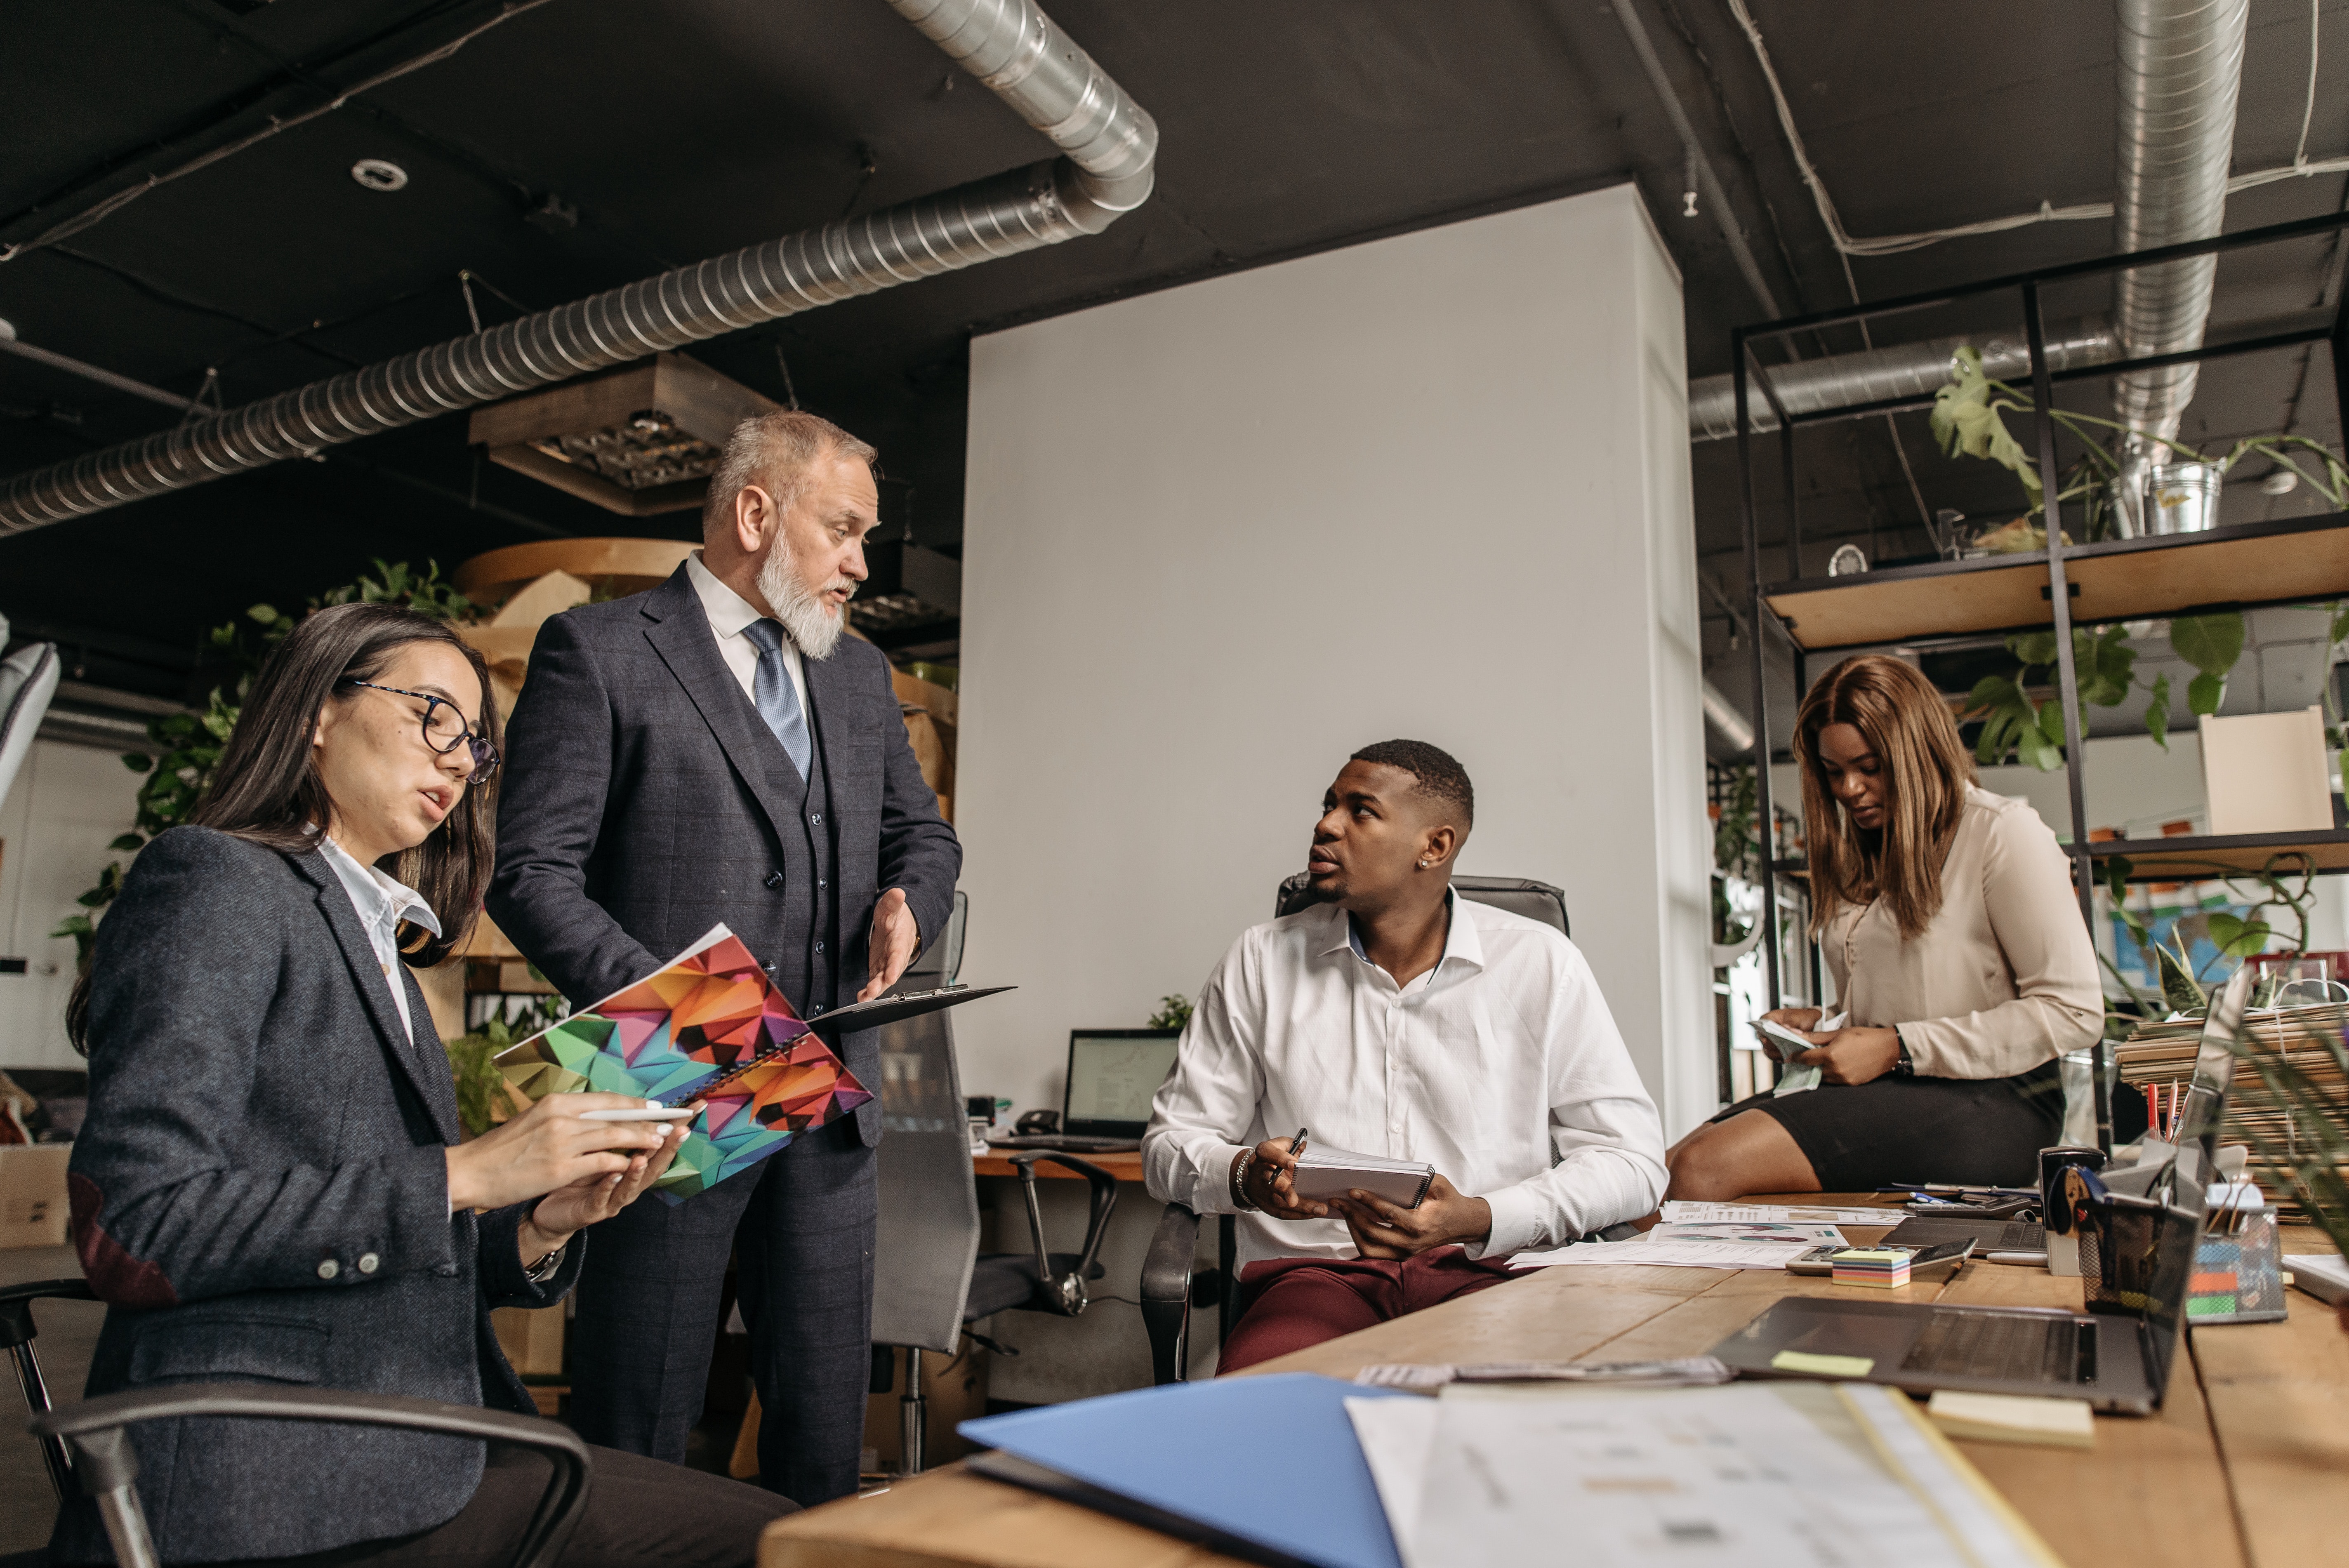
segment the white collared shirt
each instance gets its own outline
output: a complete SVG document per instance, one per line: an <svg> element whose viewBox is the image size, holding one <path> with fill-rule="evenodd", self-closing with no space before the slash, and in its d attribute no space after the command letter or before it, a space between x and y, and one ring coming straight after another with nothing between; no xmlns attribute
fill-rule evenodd
<svg viewBox="0 0 2349 1568"><path fill-rule="evenodd" d="M761 649L743 634L747 625L767 617L705 567L699 549L687 557L688 576L703 605L722 657L755 706L755 677ZM779 647L804 716L810 712L805 676L801 654L787 632Z"/></svg>
<svg viewBox="0 0 2349 1568"><path fill-rule="evenodd" d="M1357 953L1348 915L1334 905L1322 905L1247 931L1210 976L1181 1040L1175 1068L1156 1094L1142 1152L1149 1193L1204 1213L1233 1212L1228 1172L1240 1150L1308 1128L1310 1140L1353 1151L1430 1162L1461 1191L1489 1202L1493 1229L1472 1257L1551 1247L1655 1210L1668 1182L1661 1123L1582 954L1551 927L1453 894L1445 949L1434 971L1406 987ZM1357 1251L1340 1221L1285 1222L1244 1212L1237 1222L1239 1261L1290 1256L1352 1258Z"/></svg>
<svg viewBox="0 0 2349 1568"><path fill-rule="evenodd" d="M320 851L344 886L359 918L393 1000L403 1031L412 1044L414 1037L409 1002L399 975L400 962L396 929L404 919L439 936L443 934L436 914L419 893L375 868L365 865L331 838L321 835Z"/></svg>

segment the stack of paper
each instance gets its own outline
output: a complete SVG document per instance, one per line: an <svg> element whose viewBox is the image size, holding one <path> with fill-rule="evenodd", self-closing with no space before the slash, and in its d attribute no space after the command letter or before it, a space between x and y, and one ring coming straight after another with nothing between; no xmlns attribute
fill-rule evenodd
<svg viewBox="0 0 2349 1568"><path fill-rule="evenodd" d="M2280 1216L2287 1222L2305 1219L2288 1171L2261 1157L2261 1144L2290 1142L2289 1111L2266 1087L2253 1065L2238 1058L2220 1135L2221 1142L2249 1142L2253 1150L2245 1174L2276 1192ZM2245 1014L2243 1031L2260 1050L2278 1053L2309 1078L2314 1086L2338 1098L2349 1087L2324 1042L2339 1040L2349 1019L2349 1004L2335 1004L2254 1011ZM2192 1077L2204 1022L2199 1017L2183 1017L2141 1026L2114 1049L2123 1080L2139 1087L2165 1117L2173 1102L2180 1106Z"/></svg>
<svg viewBox="0 0 2349 1568"><path fill-rule="evenodd" d="M1875 1248L1871 1249L1849 1249L1834 1254L1830 1261L1834 1284L1884 1288L1899 1288L1910 1284L1911 1253L1902 1248Z"/></svg>
<svg viewBox="0 0 2349 1568"><path fill-rule="evenodd" d="M1669 1201L1661 1205L1660 1219L1669 1222L1730 1222L1895 1226L1908 1216L1898 1207L1850 1207L1811 1205L1778 1205L1682 1201Z"/></svg>
<svg viewBox="0 0 2349 1568"><path fill-rule="evenodd" d="M2094 1447L2093 1408L2086 1401L2062 1398L1977 1393L1941 1389L1931 1394L1927 1414L1942 1431L1953 1438L2022 1445L2089 1449Z"/></svg>
<svg viewBox="0 0 2349 1568"><path fill-rule="evenodd" d="M1732 1269L1783 1269L1792 1258L1818 1244L1843 1244L1846 1239L1834 1224L1740 1221L1717 1221L1689 1223L1662 1222L1636 1240L1618 1243L1583 1243L1546 1252L1520 1252L1510 1258L1513 1266L1617 1266L1625 1264Z"/></svg>
<svg viewBox="0 0 2349 1568"><path fill-rule="evenodd" d="M1493 1564L1571 1562L1580 1568L1667 1563L1692 1568L1814 1568L1822 1563L1888 1563L1908 1568L2028 1568L2056 1563L2052 1553L1901 1394L1872 1385L1785 1383L1644 1392L1525 1392L1448 1387L1439 1399L1350 1400L1347 1406L1405 1568L1493 1568Z"/></svg>

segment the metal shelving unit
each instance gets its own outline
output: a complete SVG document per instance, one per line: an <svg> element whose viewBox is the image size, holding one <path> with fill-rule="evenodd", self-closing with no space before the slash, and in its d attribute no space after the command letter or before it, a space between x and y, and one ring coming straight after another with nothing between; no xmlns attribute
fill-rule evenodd
<svg viewBox="0 0 2349 1568"><path fill-rule="evenodd" d="M2044 552L1896 567L1832 578L1804 578L1794 440L1801 427L1930 407L1930 396L1794 414L1780 401L1754 346L1836 326L1851 326L2003 293L2019 294L2028 338L2039 477L2044 497L2061 493L2054 390L2057 384L2328 342L2343 423L2349 428L2349 296L2329 323L2159 355L2050 371L2042 291L2057 283L2315 237L2349 227L2349 211L2235 234L1997 278L1974 284L1737 329L1732 338L1744 538L1754 627L1751 660L1758 820L1772 820L1771 751L1764 639L1773 628L1792 652L1796 691L1807 690L1810 656L1894 642L1915 648L2023 630L2055 632L2076 890L2082 919L2093 928L2098 858L2127 855L2133 881L2207 880L2214 864L2255 870L2281 851L2308 852L2322 872L2349 872L2349 830L2091 842L2085 802L2083 723L2071 634L2075 626L2349 597L2349 513L2085 544L2066 544L2059 521L2050 522ZM1776 417L1785 492L1784 578L1765 579L1756 502L1752 397L1757 389ZM1799 865L1762 860L1768 995L1783 995L1775 881ZM2098 1143L2112 1146L2106 1044L2099 1038L2094 1078Z"/></svg>

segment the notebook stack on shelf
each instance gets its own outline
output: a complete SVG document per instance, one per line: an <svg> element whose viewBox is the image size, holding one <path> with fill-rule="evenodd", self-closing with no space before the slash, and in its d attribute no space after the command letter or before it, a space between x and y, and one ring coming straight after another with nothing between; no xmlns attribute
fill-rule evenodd
<svg viewBox="0 0 2349 1568"><path fill-rule="evenodd" d="M2265 1148L2292 1142L2291 1113L2251 1063L2237 1060L2220 1134L2221 1143L2248 1143L2251 1152L2244 1175L2273 1195L2281 1219L2305 1222L2290 1173L2262 1156ZM2143 1025L2114 1049L2122 1079L2146 1092L2158 1136L2170 1132L2192 1077L2203 1021L2196 1016ZM2244 1028L2262 1052L2274 1052L2307 1077L2315 1088L2335 1099L2349 1091L2349 1087L2328 1045L2339 1041L2349 1020L2349 1003L2252 1011L2245 1015Z"/></svg>
<svg viewBox="0 0 2349 1568"><path fill-rule="evenodd" d="M1835 1284L1881 1288L1899 1288L1911 1283L1911 1254L1908 1250L1893 1248L1847 1249L1831 1256L1832 1279Z"/></svg>

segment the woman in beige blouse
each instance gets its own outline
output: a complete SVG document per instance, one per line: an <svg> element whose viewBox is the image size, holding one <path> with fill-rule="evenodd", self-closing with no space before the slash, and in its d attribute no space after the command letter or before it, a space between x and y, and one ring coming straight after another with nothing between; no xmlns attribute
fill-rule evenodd
<svg viewBox="0 0 2349 1568"><path fill-rule="evenodd" d="M1865 1191L1894 1182L2028 1183L2035 1179L2037 1150L2059 1141L2063 1107L2057 1058L2099 1035L2104 1012L2095 953L2078 911L2067 856L2030 806L1982 791L1945 700L1919 672L1897 659L1868 655L1838 664L1807 695L1796 720L1815 922L1847 1022L1819 1033L1820 1009L1785 1009L1767 1014L1816 1043L1796 1063L1822 1068L1820 1088L1781 1097L1764 1094L1733 1105L1670 1150L1671 1197L1702 1200L1772 1191Z"/></svg>

